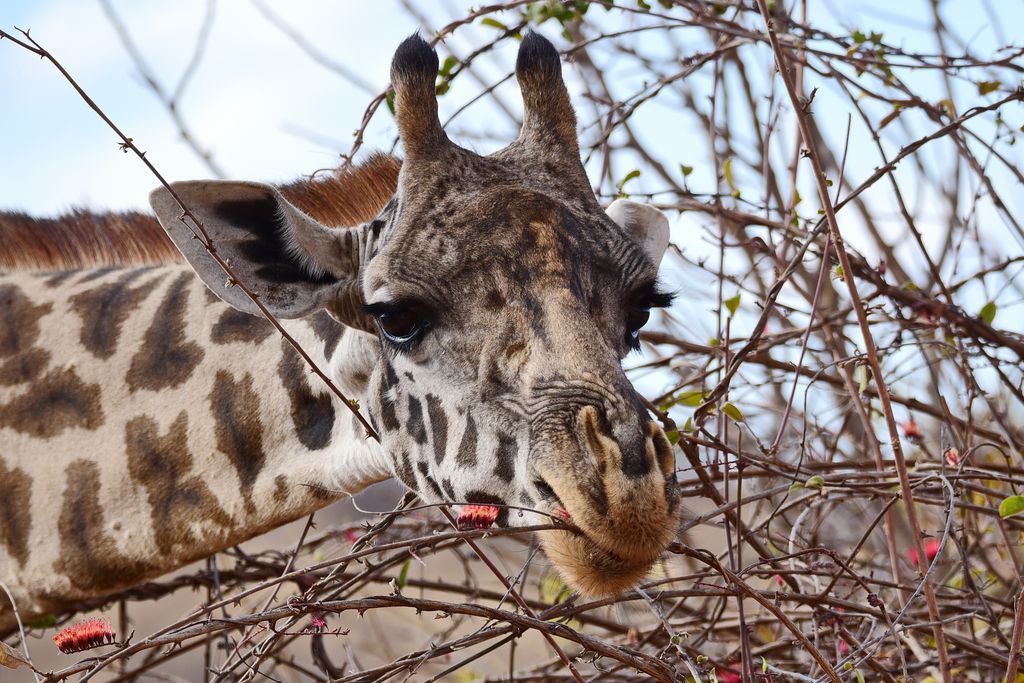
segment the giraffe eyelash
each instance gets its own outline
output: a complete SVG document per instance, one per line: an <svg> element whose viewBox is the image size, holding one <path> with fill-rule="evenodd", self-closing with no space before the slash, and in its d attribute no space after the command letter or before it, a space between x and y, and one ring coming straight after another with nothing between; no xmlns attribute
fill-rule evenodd
<svg viewBox="0 0 1024 683"><path fill-rule="evenodd" d="M656 283L652 282L641 288L632 298L633 303L628 307L625 318L626 326L626 344L631 351L640 351L640 330L648 323L651 309L664 308L670 306L674 299L674 295L660 289Z"/></svg>

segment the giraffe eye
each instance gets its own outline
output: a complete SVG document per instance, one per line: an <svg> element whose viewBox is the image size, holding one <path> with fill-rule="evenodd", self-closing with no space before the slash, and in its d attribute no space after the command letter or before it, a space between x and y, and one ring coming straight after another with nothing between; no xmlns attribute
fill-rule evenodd
<svg viewBox="0 0 1024 683"><path fill-rule="evenodd" d="M639 346L640 331L649 320L650 316L650 307L637 306L630 311L627 317L627 340L631 346L635 348Z"/></svg>
<svg viewBox="0 0 1024 683"><path fill-rule="evenodd" d="M430 320L421 307L414 304L404 303L397 304L376 304L367 306L367 312L374 317L382 336L391 343L400 347L408 347L417 342L430 326Z"/></svg>
<svg viewBox="0 0 1024 683"><path fill-rule="evenodd" d="M672 295L660 291L655 283L651 282L642 287L631 297L632 305L628 306L625 319L626 335L626 344L634 350L640 350L640 330L649 322L651 309L656 308L663 308L669 306L672 301Z"/></svg>

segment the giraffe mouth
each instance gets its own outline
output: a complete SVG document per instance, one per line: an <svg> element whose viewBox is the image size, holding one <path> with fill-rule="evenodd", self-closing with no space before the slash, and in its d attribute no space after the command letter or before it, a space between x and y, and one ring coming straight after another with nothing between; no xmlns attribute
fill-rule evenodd
<svg viewBox="0 0 1024 683"><path fill-rule="evenodd" d="M648 576L657 559L633 560L624 558L598 544L577 528L537 532L545 553L565 582L586 598L598 598L618 595L633 588Z"/></svg>

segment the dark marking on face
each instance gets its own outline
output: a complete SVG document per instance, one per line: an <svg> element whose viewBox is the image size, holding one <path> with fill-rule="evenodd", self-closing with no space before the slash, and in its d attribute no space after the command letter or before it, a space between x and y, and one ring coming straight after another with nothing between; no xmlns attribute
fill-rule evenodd
<svg viewBox="0 0 1024 683"><path fill-rule="evenodd" d="M379 393L379 397L381 408L381 417L384 429L388 432L395 432L399 430L401 426L397 414L397 409L394 400L389 395L388 374L389 366L385 364L385 371L380 382Z"/></svg>
<svg viewBox="0 0 1024 683"><path fill-rule="evenodd" d="M123 324L130 314L145 300L149 287L140 287L132 288L127 285L135 277L129 277L90 289L74 296L69 301L83 322L79 338L83 346L99 359L108 359L115 353ZM139 271L130 271L128 275L134 275Z"/></svg>
<svg viewBox="0 0 1024 683"><path fill-rule="evenodd" d="M416 443L422 445L426 443L427 439L426 429L423 418L422 407L420 401L411 395L408 399L408 408L409 414L406 426L408 434L412 436Z"/></svg>
<svg viewBox="0 0 1024 683"><path fill-rule="evenodd" d="M276 503L283 504L289 499L289 490L287 482L287 478L285 474L280 474L275 477L274 482L275 486L273 494L273 498Z"/></svg>
<svg viewBox="0 0 1024 683"><path fill-rule="evenodd" d="M125 443L129 472L132 478L144 487L153 513L152 524L157 546L161 553L170 555L176 547L193 549L200 543L190 528L193 524L210 520L226 528L233 522L200 476L193 474L193 459L188 447L187 431L188 425L187 412L181 411L166 434L161 436L156 421L148 416L135 417L126 424Z"/></svg>
<svg viewBox="0 0 1024 683"><path fill-rule="evenodd" d="M258 344L271 335L274 331L273 325L263 317L251 315L232 308L226 308L211 330L211 340L217 344L225 344L235 342L251 344Z"/></svg>
<svg viewBox="0 0 1024 683"><path fill-rule="evenodd" d="M141 347L132 360L126 379L131 392L141 389L160 390L175 387L187 380L203 358L205 352L199 345L185 338L185 316L189 286L194 277L191 273L184 273L169 286L166 297L159 307L150 326L145 333Z"/></svg>
<svg viewBox="0 0 1024 683"><path fill-rule="evenodd" d="M82 382L72 367L50 372L29 387L28 391L0 406L0 427L9 427L19 432L39 438L49 438L71 428L80 428L92 431L100 427L105 420L100 403L100 385Z"/></svg>
<svg viewBox="0 0 1024 683"><path fill-rule="evenodd" d="M468 414L466 421L466 427L461 438L456 457L456 464L461 468L472 468L476 466L477 462L477 454L478 438L476 426L472 414Z"/></svg>
<svg viewBox="0 0 1024 683"><path fill-rule="evenodd" d="M426 400L431 429L431 435L434 452L435 462L440 465L445 457L447 446L448 423L447 418L440 401L434 394L427 394Z"/></svg>
<svg viewBox="0 0 1024 683"><path fill-rule="evenodd" d="M450 501L457 501L458 499L454 487L451 482L449 478L446 477L441 480L440 485L446 496L446 499Z"/></svg>
<svg viewBox="0 0 1024 683"><path fill-rule="evenodd" d="M224 201L214 206L214 214L240 231L249 233L248 238L237 242L236 247L245 259L255 264L254 274L260 279L276 283L305 283L324 284L337 282L337 278L325 273L319 276L311 276L305 267L291 252L278 219L279 215L278 204L272 195L268 194L262 198Z"/></svg>
<svg viewBox="0 0 1024 683"><path fill-rule="evenodd" d="M650 457L648 456L646 439L642 433L637 432L627 441L620 441L619 446L622 457L622 471L627 477L636 478L648 475L653 464Z"/></svg>
<svg viewBox="0 0 1024 683"><path fill-rule="evenodd" d="M118 551L116 541L107 534L103 509L99 501L100 477L98 464L84 459L80 459L71 463L65 470L66 483L58 523L58 535L61 544L58 558L53 565L55 571L66 576L75 588L89 593L114 589L128 582L132 582L157 568L154 564L138 559L126 557Z"/></svg>
<svg viewBox="0 0 1024 683"><path fill-rule="evenodd" d="M517 451L517 442L514 437L502 434L498 434L498 446L495 455L495 461L494 474L506 483L510 483L514 479L515 471L515 458Z"/></svg>
<svg viewBox="0 0 1024 683"><path fill-rule="evenodd" d="M397 385L400 380L394 370L393 365L389 362L384 362L384 372L382 386L382 392L390 389Z"/></svg>
<svg viewBox="0 0 1024 683"><path fill-rule="evenodd" d="M309 319L314 332L319 340L324 343L324 355L326 360L330 361L344 331L344 326L332 317L326 311L320 310Z"/></svg>
<svg viewBox="0 0 1024 683"><path fill-rule="evenodd" d="M0 364L0 385L10 386L35 381L44 371L48 367L51 356L50 352L41 348L31 348L22 353L8 359Z"/></svg>
<svg viewBox="0 0 1024 683"><path fill-rule="evenodd" d="M490 289L487 293L484 300L484 305L487 310L494 311L504 308L506 304L506 300L503 294L497 289Z"/></svg>
<svg viewBox="0 0 1024 683"><path fill-rule="evenodd" d="M412 490L417 491L420 489L414 473L410 456L408 452L403 450L397 459L395 465L395 475L405 486Z"/></svg>
<svg viewBox="0 0 1024 683"><path fill-rule="evenodd" d="M308 381L309 374L304 363L286 341L282 340L282 354L278 366L278 374L288 395L291 408L291 416L299 441L307 448L315 451L329 446L336 416L335 407L330 393L313 393Z"/></svg>
<svg viewBox="0 0 1024 683"><path fill-rule="evenodd" d="M496 520L496 525L500 527L507 526L509 511L507 507L508 504L506 500L498 496L488 493L480 491L468 491L465 495L465 502L471 504L498 506L499 510L498 516Z"/></svg>
<svg viewBox="0 0 1024 683"><path fill-rule="evenodd" d="M0 458L0 482L4 492L0 497L0 546L4 547L9 555L16 560L21 567L25 566L29 556L29 548L28 544L32 521L31 509L32 479L25 471L17 467L8 468L2 458Z"/></svg>
<svg viewBox="0 0 1024 683"><path fill-rule="evenodd" d="M248 373L238 382L228 371L220 370L216 373L213 387L209 396L210 406L214 417L217 448L226 455L238 474L249 511L255 510L251 499L253 486L267 459L263 446L263 427L260 421L260 400L253 387L252 376Z"/></svg>
<svg viewBox="0 0 1024 683"><path fill-rule="evenodd" d="M441 500L445 500L445 497L441 489L434 478L430 473L428 464L420 460L417 464L417 468L423 480L427 485L435 499Z"/></svg>

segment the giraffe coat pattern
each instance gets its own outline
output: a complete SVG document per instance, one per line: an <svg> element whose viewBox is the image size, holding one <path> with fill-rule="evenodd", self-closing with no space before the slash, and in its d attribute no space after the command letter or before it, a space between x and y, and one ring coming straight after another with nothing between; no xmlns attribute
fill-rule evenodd
<svg viewBox="0 0 1024 683"><path fill-rule="evenodd" d="M187 262L182 264L149 218L75 215L67 226L49 225L20 259L5 253L0 260L0 427L0 475L11 484L0 510L0 573L26 615L61 610L79 600L110 594L273 528L392 475L429 501L498 506L497 524L524 525L567 514L575 528L540 533L545 552L570 584L589 595L619 592L641 580L677 532L678 502L671 445L650 416L620 366L650 308L668 304L656 286L657 266L667 244L667 222L659 211L619 201L605 213L594 196L579 158L574 117L555 48L532 33L523 42L516 67L526 109L520 137L501 151L484 157L451 143L438 120L434 88L438 56L416 35L399 46L391 71L405 162L377 155L358 170L277 188L256 183L190 181L172 186L201 222L219 253L343 392L359 400L382 442L369 441L347 408L321 385L205 249L167 189L154 190L151 201L160 223ZM138 247L82 249L84 263L45 247L47 229L53 242L88 239L81 225L106 226ZM0 231L24 236L26 218L0 215ZM0 630L9 626L10 614L0 609Z"/></svg>

